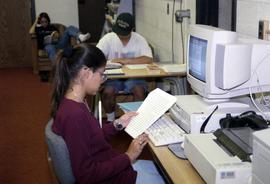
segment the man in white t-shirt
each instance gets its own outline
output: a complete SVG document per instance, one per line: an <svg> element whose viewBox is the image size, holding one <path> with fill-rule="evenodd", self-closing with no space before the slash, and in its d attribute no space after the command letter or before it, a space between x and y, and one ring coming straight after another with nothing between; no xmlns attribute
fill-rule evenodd
<svg viewBox="0 0 270 184"><path fill-rule="evenodd" d="M134 18L131 14L127 13L123 13L118 16L116 21L112 28L113 32L108 33L101 38L98 43L97 47L102 50L108 60L112 62L120 63L124 65L127 64L148 64L153 62L153 58L151 49L148 44L146 40L142 36L135 32L133 32L135 22ZM146 94L147 88L147 84L145 80L139 79L129 79L127 80L109 80L104 84L104 88L102 92L102 100L104 109L107 115L107 120L112 122L115 118L115 116L116 100L115 102L116 95L119 91L123 91L127 93L133 93L133 101L140 101L144 100Z"/></svg>

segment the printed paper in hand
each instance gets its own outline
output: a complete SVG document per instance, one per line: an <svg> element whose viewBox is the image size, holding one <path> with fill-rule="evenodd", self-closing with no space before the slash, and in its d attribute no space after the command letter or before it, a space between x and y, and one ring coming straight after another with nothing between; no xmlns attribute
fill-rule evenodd
<svg viewBox="0 0 270 184"><path fill-rule="evenodd" d="M126 132L134 138L138 137L141 134L145 131L169 109L176 101L176 97L173 96L165 92L158 88L149 93L149 94L137 111L138 115L133 118L129 124L125 129Z"/></svg>

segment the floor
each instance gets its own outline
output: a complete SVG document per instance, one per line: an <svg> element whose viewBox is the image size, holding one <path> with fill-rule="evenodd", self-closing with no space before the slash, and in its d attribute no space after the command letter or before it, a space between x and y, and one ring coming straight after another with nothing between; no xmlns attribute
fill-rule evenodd
<svg viewBox="0 0 270 184"><path fill-rule="evenodd" d="M48 83L42 83L37 75L33 74L31 68L15 68L10 69L0 69L0 152L0 183L7 184L54 184L54 179L49 168L47 157L47 149L44 137L44 128L49 118L50 107L51 85ZM126 151L129 145L131 138L126 133L122 133L110 141L114 148L122 152ZM151 159L151 155L146 148L140 157L140 159Z"/></svg>

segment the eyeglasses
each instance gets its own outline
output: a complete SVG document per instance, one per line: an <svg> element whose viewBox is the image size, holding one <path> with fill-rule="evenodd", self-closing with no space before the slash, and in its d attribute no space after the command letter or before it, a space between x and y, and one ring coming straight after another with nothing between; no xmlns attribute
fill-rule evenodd
<svg viewBox="0 0 270 184"><path fill-rule="evenodd" d="M105 73L98 70L95 71L98 72L100 74L101 78L102 81L100 82L104 83L107 79L108 78L106 73L105 75ZM89 70L87 69L91 70L89 67L85 66L84 70L85 69L86 69Z"/></svg>
<svg viewBox="0 0 270 184"><path fill-rule="evenodd" d="M103 84L107 79L108 78L107 74L104 73L100 71L96 71L100 74L101 78Z"/></svg>

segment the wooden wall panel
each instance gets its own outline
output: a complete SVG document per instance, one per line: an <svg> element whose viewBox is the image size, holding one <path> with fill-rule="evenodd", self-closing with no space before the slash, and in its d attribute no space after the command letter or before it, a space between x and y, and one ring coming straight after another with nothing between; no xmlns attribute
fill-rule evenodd
<svg viewBox="0 0 270 184"><path fill-rule="evenodd" d="M31 25L30 16L30 0L24 0L20 1L16 0L0 0L0 60L0 68L7 67L19 67L30 66L32 65L31 58L31 40L28 31Z"/></svg>

